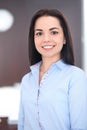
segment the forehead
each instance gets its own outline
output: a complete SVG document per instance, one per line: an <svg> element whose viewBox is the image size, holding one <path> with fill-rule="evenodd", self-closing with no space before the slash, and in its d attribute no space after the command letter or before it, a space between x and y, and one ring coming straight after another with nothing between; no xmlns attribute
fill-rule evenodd
<svg viewBox="0 0 87 130"><path fill-rule="evenodd" d="M59 19L53 16L42 16L38 18L35 23L35 28L40 28L53 26L54 28L54 26L57 27L55 26L60 27L61 27Z"/></svg>

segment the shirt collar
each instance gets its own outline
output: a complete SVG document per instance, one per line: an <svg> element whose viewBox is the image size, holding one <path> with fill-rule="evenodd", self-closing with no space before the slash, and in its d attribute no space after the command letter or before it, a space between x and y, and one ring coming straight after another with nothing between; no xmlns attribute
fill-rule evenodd
<svg viewBox="0 0 87 130"><path fill-rule="evenodd" d="M64 68L68 66L68 64L64 63L64 62L61 58L60 60L53 64L52 66L56 66L55 65L57 66L59 70L63 70ZM31 71L39 70L40 66L42 61L39 62L31 66L30 67Z"/></svg>
<svg viewBox="0 0 87 130"><path fill-rule="evenodd" d="M69 65L67 64L66 64L62 59L58 61L53 65L55 65L59 68L58 69L62 70Z"/></svg>
<svg viewBox="0 0 87 130"><path fill-rule="evenodd" d="M30 69L31 71L38 70L40 67L41 61L37 63L31 66L30 65Z"/></svg>

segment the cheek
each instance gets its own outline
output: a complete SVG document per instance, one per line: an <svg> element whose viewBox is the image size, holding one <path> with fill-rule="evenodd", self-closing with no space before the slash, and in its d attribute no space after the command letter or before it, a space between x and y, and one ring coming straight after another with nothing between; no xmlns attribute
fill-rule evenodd
<svg viewBox="0 0 87 130"><path fill-rule="evenodd" d="M38 42L39 41L35 38L34 37L35 48L37 46Z"/></svg>
<svg viewBox="0 0 87 130"><path fill-rule="evenodd" d="M40 43L41 42L37 39L34 39L35 47L37 51L39 51Z"/></svg>
<svg viewBox="0 0 87 130"><path fill-rule="evenodd" d="M37 50L38 46L38 45L35 41L35 47Z"/></svg>
<svg viewBox="0 0 87 130"><path fill-rule="evenodd" d="M64 38L65 37L61 36L55 39L55 40L58 44L63 45L64 43Z"/></svg>
<svg viewBox="0 0 87 130"><path fill-rule="evenodd" d="M41 42L41 39L37 38L34 39L35 46L40 46Z"/></svg>
<svg viewBox="0 0 87 130"><path fill-rule="evenodd" d="M64 42L63 44L63 39L59 38L61 39L55 39L55 41L57 44L57 48L59 48L61 50L63 48Z"/></svg>
<svg viewBox="0 0 87 130"><path fill-rule="evenodd" d="M63 39L61 38L55 38L54 40L58 45L62 45L63 43Z"/></svg>

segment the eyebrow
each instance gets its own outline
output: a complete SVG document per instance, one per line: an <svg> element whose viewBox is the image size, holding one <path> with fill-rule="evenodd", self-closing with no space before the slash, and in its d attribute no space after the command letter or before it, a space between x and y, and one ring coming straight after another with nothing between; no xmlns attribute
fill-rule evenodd
<svg viewBox="0 0 87 130"><path fill-rule="evenodd" d="M41 29L35 29L35 31L44 31Z"/></svg>
<svg viewBox="0 0 87 130"><path fill-rule="evenodd" d="M51 31L55 29L59 30L58 29L60 28L54 27L53 27L49 29ZM35 31L44 31L41 29L35 29Z"/></svg>
<svg viewBox="0 0 87 130"><path fill-rule="evenodd" d="M49 29L51 31L55 29L59 30L58 29L60 28L54 27L53 27Z"/></svg>

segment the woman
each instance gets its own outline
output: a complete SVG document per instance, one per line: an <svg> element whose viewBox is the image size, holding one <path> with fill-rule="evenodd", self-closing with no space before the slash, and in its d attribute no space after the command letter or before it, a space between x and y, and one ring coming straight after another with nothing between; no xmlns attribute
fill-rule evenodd
<svg viewBox="0 0 87 130"><path fill-rule="evenodd" d="M20 108L19 115L18 130L87 130L87 78L82 70L74 65L73 45L72 40L67 21L66 20L62 13L58 10L54 9L43 9L36 12L31 21L30 29L29 34L29 53L30 69L31 71L23 77L21 85L21 95Z"/></svg>

